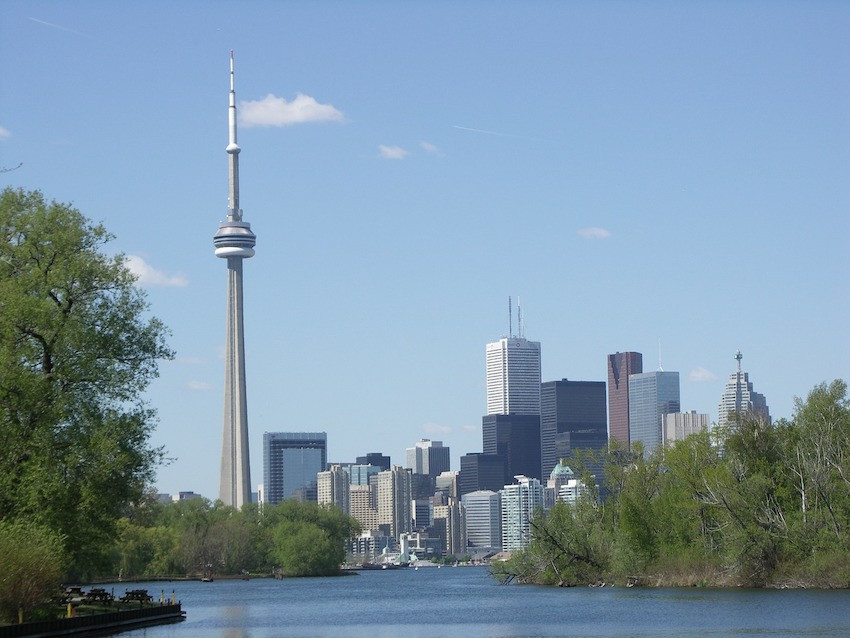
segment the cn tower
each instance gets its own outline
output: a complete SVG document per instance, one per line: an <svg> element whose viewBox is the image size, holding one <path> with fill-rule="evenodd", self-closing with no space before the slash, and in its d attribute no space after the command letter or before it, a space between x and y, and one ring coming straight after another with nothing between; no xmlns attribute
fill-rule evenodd
<svg viewBox="0 0 850 638"><path fill-rule="evenodd" d="M245 366L243 303L243 260L253 256L256 237L247 222L243 221L239 201L239 179L238 160L240 149L237 143L233 51L230 53L230 86L228 115L229 133L229 142L226 148L229 167L229 203L227 217L221 224L213 239L216 256L227 260L228 283L227 290L224 411L220 487L220 499L224 504L239 508L251 501L251 492Z"/></svg>

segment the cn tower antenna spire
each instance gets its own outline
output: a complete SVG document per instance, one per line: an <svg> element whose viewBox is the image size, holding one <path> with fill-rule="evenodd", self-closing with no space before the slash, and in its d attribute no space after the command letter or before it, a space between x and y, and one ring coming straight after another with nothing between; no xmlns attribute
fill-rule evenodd
<svg viewBox="0 0 850 638"><path fill-rule="evenodd" d="M253 257L256 238L248 222L243 221L239 201L239 181L238 158L240 151L236 136L236 108L233 51L230 53L230 86L228 116L229 133L227 146L229 183L227 216L213 238L216 256L227 260L228 283L227 288L224 409L220 489L220 500L226 505L238 508L251 501L251 488L246 389L243 302L243 259Z"/></svg>
<svg viewBox="0 0 850 638"><path fill-rule="evenodd" d="M229 132L229 142L226 148L229 158L229 208L228 219L232 221L241 221L242 212L239 206L239 169L238 158L240 150L237 141L237 134L234 62L233 51L230 50L230 86L228 116Z"/></svg>

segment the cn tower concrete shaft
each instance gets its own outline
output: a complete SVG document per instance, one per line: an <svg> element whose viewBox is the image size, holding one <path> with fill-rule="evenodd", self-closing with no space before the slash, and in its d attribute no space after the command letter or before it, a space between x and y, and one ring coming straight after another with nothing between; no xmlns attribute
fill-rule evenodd
<svg viewBox="0 0 850 638"><path fill-rule="evenodd" d="M243 260L253 256L256 238L248 223L242 220L242 212L239 206L238 158L240 150L236 138L236 108L234 82L233 57L231 52L230 72L229 141L226 151L229 159L229 209L226 221L222 222L214 237L215 255L227 259L228 284L227 290L224 409L220 488L219 498L224 504L239 508L251 501L251 489L245 363L243 304Z"/></svg>

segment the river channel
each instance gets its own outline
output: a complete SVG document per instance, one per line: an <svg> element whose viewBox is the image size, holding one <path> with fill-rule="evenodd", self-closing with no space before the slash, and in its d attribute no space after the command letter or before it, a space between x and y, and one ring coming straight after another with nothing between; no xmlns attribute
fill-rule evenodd
<svg viewBox="0 0 850 638"><path fill-rule="evenodd" d="M696 636L717 638L731 636L850 636L850 591L703 589L553 588L500 584L482 567L446 567L363 572L336 578L221 580L209 583L193 582L113 584L116 595L129 588L147 587L158 601L161 591L169 598L173 589L188 615L185 622L125 632L121 637L184 638L199 636L219 638L315 637L320 638L507 638Z"/></svg>

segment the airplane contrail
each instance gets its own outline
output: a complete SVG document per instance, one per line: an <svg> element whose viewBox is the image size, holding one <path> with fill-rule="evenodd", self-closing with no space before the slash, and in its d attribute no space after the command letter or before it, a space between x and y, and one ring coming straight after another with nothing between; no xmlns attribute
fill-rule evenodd
<svg viewBox="0 0 850 638"><path fill-rule="evenodd" d="M533 139L528 137L520 135L486 130L475 128L468 127L457 125L450 125L454 128L467 131L498 136L518 138L525 139Z"/></svg>
<svg viewBox="0 0 850 638"><path fill-rule="evenodd" d="M41 20L33 17L29 17L30 20L40 24L61 30L79 35L83 35L82 33L73 29L56 24Z"/></svg>

